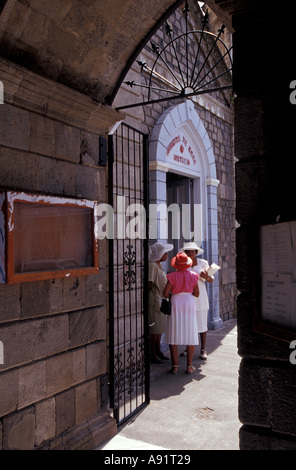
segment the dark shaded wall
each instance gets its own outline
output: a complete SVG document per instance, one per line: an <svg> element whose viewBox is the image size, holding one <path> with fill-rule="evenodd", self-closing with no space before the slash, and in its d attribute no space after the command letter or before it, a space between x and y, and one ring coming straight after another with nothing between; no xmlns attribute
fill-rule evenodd
<svg viewBox="0 0 296 470"><path fill-rule="evenodd" d="M249 11L233 14L234 37L234 90L237 95L235 102L235 154L239 160L236 165L237 211L237 220L240 225L237 231L237 280L240 293L238 300L238 349L242 359L239 376L239 417L243 424L240 434L241 449L296 449L296 400L295 396L296 370L289 360L290 353L288 336L285 340L265 334L269 331L264 324L261 333L256 332L255 315L260 293L260 265L259 230L261 225L274 224L278 215L282 221L296 220L295 201L293 124L296 117L296 107L291 106L289 84L296 76L293 61L293 20L283 10L279 2L270 1L251 7Z"/></svg>

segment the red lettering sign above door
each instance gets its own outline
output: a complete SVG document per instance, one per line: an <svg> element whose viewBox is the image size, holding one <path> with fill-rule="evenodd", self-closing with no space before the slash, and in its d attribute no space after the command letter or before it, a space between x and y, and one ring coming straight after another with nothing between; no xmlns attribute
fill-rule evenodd
<svg viewBox="0 0 296 470"><path fill-rule="evenodd" d="M167 147L166 151L166 155L168 159L186 166L189 167L195 167L196 169L197 164L197 160L193 150L190 144L185 136L181 134L179 134L171 140Z"/></svg>

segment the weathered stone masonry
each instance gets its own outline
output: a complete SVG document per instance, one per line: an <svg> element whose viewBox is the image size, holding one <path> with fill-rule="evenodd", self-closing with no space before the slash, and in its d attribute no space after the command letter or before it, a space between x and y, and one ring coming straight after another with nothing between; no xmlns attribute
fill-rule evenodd
<svg viewBox="0 0 296 470"><path fill-rule="evenodd" d="M98 275L30 282L19 284L0 284L1 340L4 346L4 365L0 365L0 395L1 449L32 449L39 446L53 448L75 448L91 446L100 431L104 437L115 433L115 426L101 399L101 379L106 373L107 362L106 351L106 323L107 305L106 294L106 240L100 242L99 257L100 270ZM104 135L118 118L119 114L110 108L101 108L89 99L66 88L6 62L1 61L1 79L5 84L5 103L1 108L0 142L2 146L0 157L2 188L28 192L106 201L106 168L98 166L99 144L99 135ZM66 430L77 427L74 434Z"/></svg>

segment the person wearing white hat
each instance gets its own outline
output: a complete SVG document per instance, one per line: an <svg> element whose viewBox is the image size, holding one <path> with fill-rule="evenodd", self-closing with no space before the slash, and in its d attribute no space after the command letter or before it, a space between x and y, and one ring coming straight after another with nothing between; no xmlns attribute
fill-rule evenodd
<svg viewBox="0 0 296 470"><path fill-rule="evenodd" d="M191 270L195 272L199 275L199 280L198 282L200 294L198 298L195 297L196 310L197 314L198 331L200 335L201 342L200 359L207 360L206 340L208 327L207 326L208 315L209 305L208 296L206 288L206 282L211 283L213 282L213 277L207 275L207 271L209 267L208 261L196 257L204 253L204 251L194 242L190 242L184 244L180 251L186 253L190 257L193 262ZM181 355L185 355L187 350L185 350Z"/></svg>
<svg viewBox="0 0 296 470"><path fill-rule="evenodd" d="M160 364L164 362L164 360L169 359L162 353L160 348L161 334L165 332L167 317L160 310L161 303L163 298L163 291L167 281L166 274L163 269L161 263L167 260L167 253L173 249L173 245L160 242L156 242L149 247L148 259L149 259L148 279L149 295L149 307L148 305L149 320L151 336L151 363Z"/></svg>

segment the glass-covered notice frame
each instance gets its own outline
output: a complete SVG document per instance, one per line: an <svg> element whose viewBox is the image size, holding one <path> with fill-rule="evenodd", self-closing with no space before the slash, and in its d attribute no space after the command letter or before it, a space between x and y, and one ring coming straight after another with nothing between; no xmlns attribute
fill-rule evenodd
<svg viewBox="0 0 296 470"><path fill-rule="evenodd" d="M96 201L30 194L21 192L3 191L0 195L0 282L13 283L94 274L99 271L98 242L95 232L95 217Z"/></svg>
<svg viewBox="0 0 296 470"><path fill-rule="evenodd" d="M261 284L260 297L260 317L261 323L257 326L257 330L275 337L288 340L295 336L296 326L296 221L285 222L261 226L260 229L260 258L261 262L260 271Z"/></svg>

